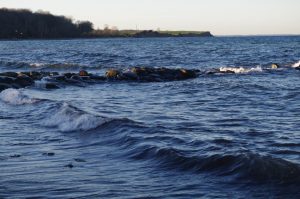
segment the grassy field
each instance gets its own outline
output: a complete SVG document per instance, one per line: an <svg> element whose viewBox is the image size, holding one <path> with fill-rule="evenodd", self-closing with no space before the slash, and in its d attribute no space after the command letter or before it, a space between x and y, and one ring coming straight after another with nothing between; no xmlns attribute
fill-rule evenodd
<svg viewBox="0 0 300 199"><path fill-rule="evenodd" d="M158 31L159 33L166 34L175 35L173 36L184 35L192 34L199 35L197 34L201 35L205 33L207 31Z"/></svg>

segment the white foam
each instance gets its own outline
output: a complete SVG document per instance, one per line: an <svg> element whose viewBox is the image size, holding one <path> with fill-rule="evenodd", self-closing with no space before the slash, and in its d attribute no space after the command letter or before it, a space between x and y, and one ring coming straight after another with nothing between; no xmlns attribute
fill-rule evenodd
<svg viewBox="0 0 300 199"><path fill-rule="evenodd" d="M64 132L79 131L86 131L94 129L105 123L109 121L109 119L97 116L78 110L75 108L71 106L66 103L64 103L54 115L52 115L44 121L44 125L50 127L57 127L60 131Z"/></svg>
<svg viewBox="0 0 300 199"><path fill-rule="evenodd" d="M292 65L293 69L294 68L300 67L300 59L298 62Z"/></svg>
<svg viewBox="0 0 300 199"><path fill-rule="evenodd" d="M15 105L30 104L36 103L37 102L41 100L31 98L23 94L22 91L15 89L10 88L5 90L0 93L0 98L3 102Z"/></svg>
<svg viewBox="0 0 300 199"><path fill-rule="evenodd" d="M39 63L30 63L30 65L29 63L30 67L38 67L36 68L43 66L45 64Z"/></svg>
<svg viewBox="0 0 300 199"><path fill-rule="evenodd" d="M263 71L261 67L259 66L258 66L254 68L250 68L236 67L222 67L219 69L221 73L222 72L231 72L239 74L242 73L257 72L261 72Z"/></svg>

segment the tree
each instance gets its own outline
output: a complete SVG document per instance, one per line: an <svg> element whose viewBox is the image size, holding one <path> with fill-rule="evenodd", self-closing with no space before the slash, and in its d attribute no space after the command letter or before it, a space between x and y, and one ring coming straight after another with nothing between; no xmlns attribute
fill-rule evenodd
<svg viewBox="0 0 300 199"><path fill-rule="evenodd" d="M93 31L94 30L93 28L93 24L91 22L87 21L79 21L78 23L77 21L77 26L80 33L83 34L89 33Z"/></svg>

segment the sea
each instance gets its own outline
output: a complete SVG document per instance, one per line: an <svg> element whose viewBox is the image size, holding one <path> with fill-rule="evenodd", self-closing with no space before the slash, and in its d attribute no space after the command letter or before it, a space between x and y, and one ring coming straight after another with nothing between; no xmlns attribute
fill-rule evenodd
<svg viewBox="0 0 300 199"><path fill-rule="evenodd" d="M0 72L13 71L55 71L61 73L84 71L104 76L106 70L112 69L124 70L131 67L158 67L196 69L205 72L196 78L182 81L150 82L116 81L85 85L68 85L55 90L46 90L39 81L33 86L21 89L8 89L0 92L0 198L134 198L263 198L280 198L285 199L300 198L300 70L296 70L300 65L300 36L247 36L239 37L167 38L135 38L50 40L0 41ZM235 73L208 73L213 69L229 70ZM272 63L278 64L280 68L272 69Z"/></svg>

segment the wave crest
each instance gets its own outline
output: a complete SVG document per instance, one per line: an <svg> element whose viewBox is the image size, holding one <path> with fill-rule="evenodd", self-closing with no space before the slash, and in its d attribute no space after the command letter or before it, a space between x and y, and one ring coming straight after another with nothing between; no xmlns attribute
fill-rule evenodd
<svg viewBox="0 0 300 199"><path fill-rule="evenodd" d="M293 64L292 66L293 68L297 68L300 67L300 59L299 61Z"/></svg>
<svg viewBox="0 0 300 199"><path fill-rule="evenodd" d="M237 67L223 67L219 68L220 72L225 73L234 73L238 74L243 73L258 72L262 72L264 70L259 66L258 66L254 68L249 68L239 67L235 68Z"/></svg>
<svg viewBox="0 0 300 199"><path fill-rule="evenodd" d="M107 122L111 121L111 119L105 118L87 113L67 104L68 103L63 103L63 105L59 107L55 114L52 115L48 118L44 120L43 125L49 127L57 127L60 131L64 132L79 131L86 131L94 129L106 123Z"/></svg>
<svg viewBox="0 0 300 199"><path fill-rule="evenodd" d="M300 182L300 166L294 163L281 159L268 156L262 156L258 154L246 153L234 155L235 154L218 154L206 156L188 156L181 152L172 148L160 148L153 146L149 146L140 148L131 154L134 159L153 160L158 161L162 165L168 168L183 170L190 170L196 172L202 172L206 171L214 173L221 176L234 176L236 179L257 181L264 182L268 182L272 181L282 183L289 183Z"/></svg>
<svg viewBox="0 0 300 199"><path fill-rule="evenodd" d="M39 99L31 98L23 94L22 91L15 89L10 88L5 90L0 93L0 98L3 102L8 103L14 105L32 104L40 101Z"/></svg>

